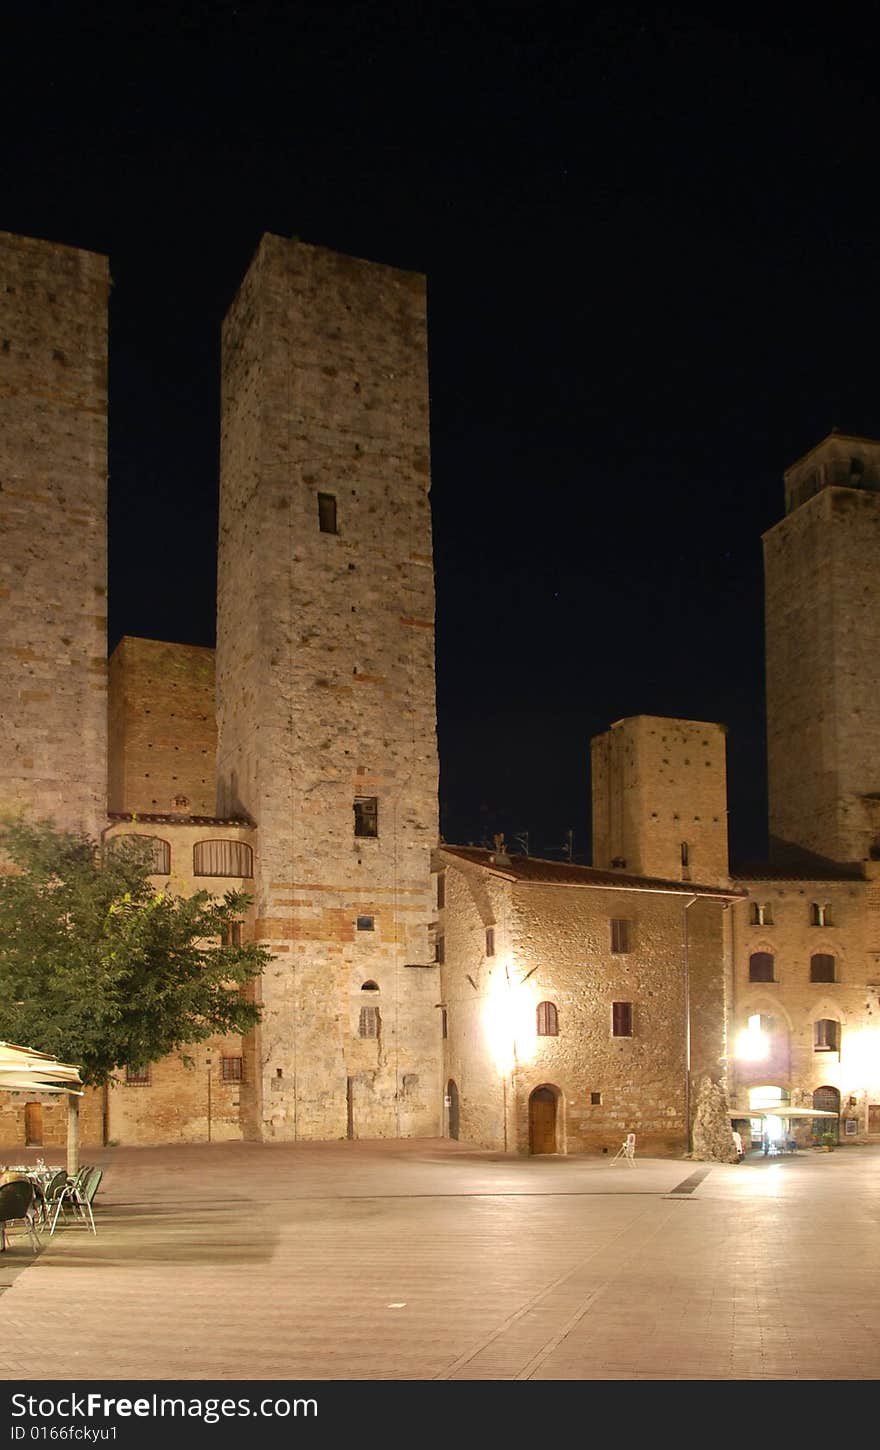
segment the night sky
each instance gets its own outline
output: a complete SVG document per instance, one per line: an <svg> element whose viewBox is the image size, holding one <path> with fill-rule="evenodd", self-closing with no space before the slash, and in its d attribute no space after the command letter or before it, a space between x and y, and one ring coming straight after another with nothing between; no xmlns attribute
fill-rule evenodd
<svg viewBox="0 0 880 1450"><path fill-rule="evenodd" d="M589 739L616 719L641 712L720 720L728 726L732 849L740 859L765 853L764 710L761 534L782 515L782 470L832 429L877 436L877 91L873 44L876 4L825 10L822 20L735 13L711 22L696 7L253 3L106 5L32 2L4 10L0 228L108 253L111 259L110 646L124 633L214 644L220 322L264 230L428 274L442 828L447 841L476 842L527 831L532 854L559 855L571 829L576 859L589 861Z"/></svg>

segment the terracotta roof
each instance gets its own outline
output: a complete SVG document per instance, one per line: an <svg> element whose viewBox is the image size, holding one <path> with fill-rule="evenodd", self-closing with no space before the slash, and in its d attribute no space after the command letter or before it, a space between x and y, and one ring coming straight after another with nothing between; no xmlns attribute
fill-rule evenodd
<svg viewBox="0 0 880 1450"><path fill-rule="evenodd" d="M602 870L565 862L549 861L521 855L500 853L483 848L454 846L443 844L440 850L469 864L476 865L520 884L544 884L689 895L720 899L743 899L746 893L735 887L729 888L639 876L616 870Z"/></svg>

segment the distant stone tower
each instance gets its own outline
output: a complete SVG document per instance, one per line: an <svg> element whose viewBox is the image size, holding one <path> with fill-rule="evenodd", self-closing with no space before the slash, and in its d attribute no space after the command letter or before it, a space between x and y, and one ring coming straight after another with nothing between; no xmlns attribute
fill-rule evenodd
<svg viewBox="0 0 880 1450"><path fill-rule="evenodd" d="M719 724L651 716L636 716L618 721L592 741L593 866L602 869L618 867L634 874L709 884L723 883L728 875L726 766L726 736Z"/></svg>
<svg viewBox="0 0 880 1450"><path fill-rule="evenodd" d="M242 1090L246 1134L284 1139L430 1135L440 1131L442 1109L437 974L429 928L433 913L429 854L438 837L434 664L434 603L430 514L425 288L422 277L268 235L263 239L224 325L217 661L218 735L218 815L250 818L259 829L255 877L255 936L271 945L277 960L261 981L265 1017L256 1042L257 1081Z"/></svg>
<svg viewBox="0 0 880 1450"><path fill-rule="evenodd" d="M786 517L764 535L769 802L771 854L781 861L802 849L840 862L862 860L880 852L880 442L832 433L785 472Z"/></svg>
<svg viewBox="0 0 880 1450"><path fill-rule="evenodd" d="M31 817L52 817L61 826L97 833L106 821L107 765L106 503L107 483L107 302L109 282L107 258L66 246L0 233L0 714L0 810L25 809Z"/></svg>

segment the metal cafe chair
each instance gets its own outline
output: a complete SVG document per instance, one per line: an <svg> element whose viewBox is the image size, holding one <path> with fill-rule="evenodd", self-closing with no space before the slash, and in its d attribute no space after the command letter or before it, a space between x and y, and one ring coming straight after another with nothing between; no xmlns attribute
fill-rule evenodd
<svg viewBox="0 0 880 1450"><path fill-rule="evenodd" d="M8 1245L6 1227L7 1223L18 1219L25 1220L34 1252L41 1246L35 1220L34 1191L33 1185L27 1179L19 1179L0 1186L0 1252L6 1252Z"/></svg>
<svg viewBox="0 0 880 1450"><path fill-rule="evenodd" d="M65 1169L58 1169L45 1184L42 1191L42 1202L43 1220L45 1224L49 1224L57 1202L57 1198L66 1186L68 1181L68 1177Z"/></svg>
<svg viewBox="0 0 880 1450"><path fill-rule="evenodd" d="M629 1132L611 1162L616 1162L619 1160L625 1160L630 1166L634 1166L636 1134Z"/></svg>
<svg viewBox="0 0 880 1450"><path fill-rule="evenodd" d="M53 1194L52 1203L54 1207L50 1229L50 1236L54 1234L62 1208L65 1213L72 1212L86 1218L79 1204L79 1195L87 1177L92 1171L91 1165L82 1167L74 1178L69 1178L65 1173L63 1183L57 1186Z"/></svg>
<svg viewBox="0 0 880 1450"><path fill-rule="evenodd" d="M102 1180L103 1170L97 1166L90 1170L76 1194L78 1206L83 1210L83 1218L87 1214L92 1233L97 1234L92 1209L92 1203Z"/></svg>

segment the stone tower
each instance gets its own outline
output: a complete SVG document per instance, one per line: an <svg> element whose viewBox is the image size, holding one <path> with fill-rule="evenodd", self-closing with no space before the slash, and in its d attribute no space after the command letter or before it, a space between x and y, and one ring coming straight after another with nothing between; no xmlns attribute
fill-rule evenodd
<svg viewBox="0 0 880 1450"><path fill-rule="evenodd" d="M442 1111L437 974L429 931L433 910L429 856L438 834L425 289L423 277L269 235L263 239L224 325L217 661L218 737L218 815L248 818L258 827L254 934L272 947L276 961L261 981L265 1016L256 1041L257 1079L242 1097L248 1134L283 1139L429 1135L439 1132Z"/></svg>
<svg viewBox="0 0 880 1450"><path fill-rule="evenodd" d="M664 717L635 716L617 722L592 741L593 866L602 869L619 867L630 873L707 884L723 883L728 875L726 765L726 737L722 725Z"/></svg>
<svg viewBox="0 0 880 1450"><path fill-rule="evenodd" d="M32 817L52 817L58 825L97 833L106 822L107 762L106 503L107 481L107 304L109 281L107 258L66 246L0 233L0 518L3 536L0 558L0 810L26 809Z"/></svg>
<svg viewBox="0 0 880 1450"><path fill-rule="evenodd" d="M764 535L769 803L771 851L778 861L804 850L839 862L863 860L880 851L880 692L877 687L880 629L880 442L832 433L785 472L786 517Z"/></svg>

